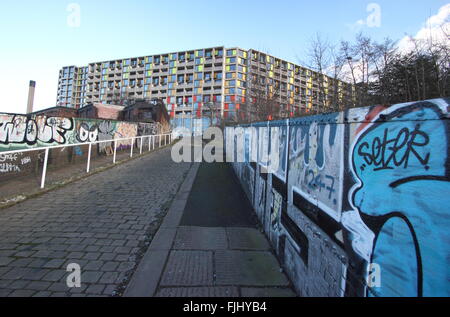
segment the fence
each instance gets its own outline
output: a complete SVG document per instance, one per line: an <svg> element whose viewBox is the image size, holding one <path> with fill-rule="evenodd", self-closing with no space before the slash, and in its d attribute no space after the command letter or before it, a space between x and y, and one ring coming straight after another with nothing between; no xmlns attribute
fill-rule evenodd
<svg viewBox="0 0 450 317"><path fill-rule="evenodd" d="M97 141L53 146L40 147L25 149L0 152L1 157L5 157L11 155L35 151L44 151L44 157L41 178L40 187L44 189L47 172L47 168L50 150L55 149L69 148L73 147L88 146L88 152L86 166L86 173L89 173L91 168L91 157L93 145L108 143L113 143L112 149L112 162L116 164L116 157L118 149L118 142L126 142L130 141L130 159L133 155L134 147L138 145L135 141L139 142L139 153L142 154L144 146L144 139L147 139L148 145L148 151L154 150L155 148L167 145L172 143L172 133L163 133L165 134L153 135L147 135L124 138L118 138L114 139Z"/></svg>

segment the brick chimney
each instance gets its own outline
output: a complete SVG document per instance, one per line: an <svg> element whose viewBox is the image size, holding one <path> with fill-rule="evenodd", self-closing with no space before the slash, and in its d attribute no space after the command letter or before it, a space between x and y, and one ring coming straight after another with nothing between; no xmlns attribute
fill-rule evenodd
<svg viewBox="0 0 450 317"><path fill-rule="evenodd" d="M29 85L28 99L27 106L27 114L33 112L34 94L35 90L36 82L32 80L30 80Z"/></svg>

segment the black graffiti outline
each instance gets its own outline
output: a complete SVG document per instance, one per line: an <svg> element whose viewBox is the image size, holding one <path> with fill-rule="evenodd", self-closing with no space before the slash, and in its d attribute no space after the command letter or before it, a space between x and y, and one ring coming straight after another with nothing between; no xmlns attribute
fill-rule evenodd
<svg viewBox="0 0 450 317"><path fill-rule="evenodd" d="M335 183L335 179L332 175L328 175L328 174L323 175L320 173L315 174L313 170L308 168L305 173L304 178L304 180L308 188L312 190L316 190L318 189L320 193L322 189L323 188L328 191L328 199L331 199L333 194L337 191L334 187ZM323 182L322 181L322 177L323 177L330 180L331 182L328 186Z"/></svg>
<svg viewBox="0 0 450 317"><path fill-rule="evenodd" d="M418 240L417 235L411 222L403 213L398 211L395 211L382 216L371 216L364 214L365 222L367 224L372 222L376 222L375 236L370 259L370 263L374 263L374 252L379 236L379 234L385 223L394 218L399 218L405 222L410 232L412 237L415 250L415 254L417 267L417 297L423 297L423 268L420 247ZM370 286L366 290L366 297L368 296L370 291ZM371 227L372 231L374 226ZM373 219L372 221L367 219Z"/></svg>
<svg viewBox="0 0 450 317"><path fill-rule="evenodd" d="M424 132L420 130L420 123L417 123L412 133L407 127L403 127L397 134L397 136L390 139L388 139L388 128L385 128L382 140L377 136L373 138L371 148L368 142L361 143L357 151L358 155L362 157L367 165L374 165L373 171L377 171L389 169L403 165L404 168L408 168L409 159L412 153L427 170L430 157L430 151L423 158L416 150L415 146L422 147L428 145L430 140L428 135ZM399 161L397 157L397 153L405 147L407 148ZM423 142L417 142L416 140L417 135L423 137ZM363 148L371 149L371 152L363 152ZM387 158L385 156L387 151L390 151ZM360 168L364 171L364 165ZM391 146L387 146L392 143L395 143ZM394 166L390 165L392 161Z"/></svg>
<svg viewBox="0 0 450 317"><path fill-rule="evenodd" d="M97 141L98 138L99 128L97 124L93 124L91 127L87 122L81 122L79 127L78 128L76 134L76 140L82 143L87 142L92 142ZM96 132L95 138L92 137L92 133Z"/></svg>
<svg viewBox="0 0 450 317"><path fill-rule="evenodd" d="M0 127L5 131L6 135L5 141L0 141L0 144L6 145L13 144L26 144L31 146L37 144L38 140L44 143L52 143L65 144L67 140L66 139L66 132L73 130L73 119L64 117L45 117L47 116L34 117L34 118L21 115L13 115L12 119L8 122L0 122ZM11 131L19 126L19 124L25 124L25 130L22 141L10 141L10 130L8 126L12 125ZM39 129L38 125L36 120L43 119L44 123L44 127L40 129L41 130L45 129L45 127L49 127L52 132L52 136L48 141L39 139ZM66 128L59 125L55 127L55 124L48 121L55 120L63 119L70 122L70 126ZM62 138L61 143L55 136L55 131L58 136ZM34 137L31 140L29 137L30 135ZM31 133L36 130L35 134Z"/></svg>

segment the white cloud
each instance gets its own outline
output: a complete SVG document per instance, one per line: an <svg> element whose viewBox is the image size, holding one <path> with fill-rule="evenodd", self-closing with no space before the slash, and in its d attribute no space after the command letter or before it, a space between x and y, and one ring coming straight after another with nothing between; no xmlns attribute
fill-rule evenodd
<svg viewBox="0 0 450 317"><path fill-rule="evenodd" d="M405 53L410 51L414 48L414 44L413 40L423 41L427 40L431 40L435 43L444 43L450 47L450 42L449 38L450 32L450 4L447 4L439 9L438 13L428 18L426 22L422 25L421 29L413 36L407 35L399 41L398 45L399 51Z"/></svg>

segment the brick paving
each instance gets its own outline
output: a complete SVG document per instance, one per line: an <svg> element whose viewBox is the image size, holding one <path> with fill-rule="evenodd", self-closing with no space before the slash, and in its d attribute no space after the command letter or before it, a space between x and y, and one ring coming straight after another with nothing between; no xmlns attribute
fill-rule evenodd
<svg viewBox="0 0 450 317"><path fill-rule="evenodd" d="M187 163L176 164L170 159L170 147L149 154L55 190L0 211L0 296L108 296L121 294L142 255L149 244L171 202L191 165ZM68 288L65 282L69 273L66 269L69 263L78 263L81 268L81 288Z"/></svg>

